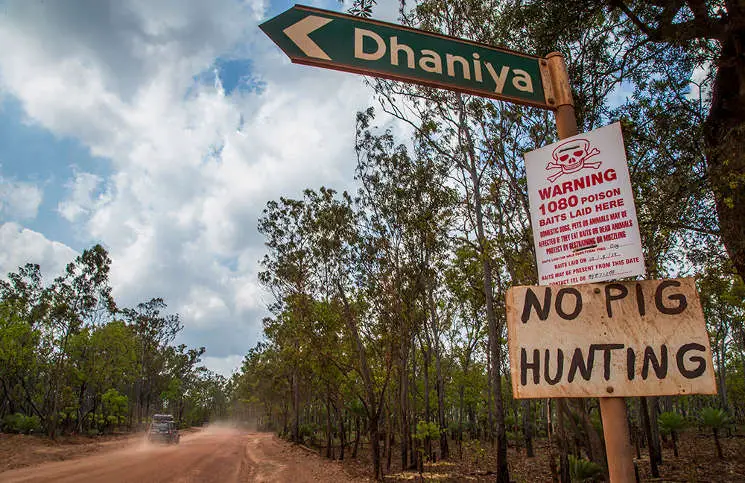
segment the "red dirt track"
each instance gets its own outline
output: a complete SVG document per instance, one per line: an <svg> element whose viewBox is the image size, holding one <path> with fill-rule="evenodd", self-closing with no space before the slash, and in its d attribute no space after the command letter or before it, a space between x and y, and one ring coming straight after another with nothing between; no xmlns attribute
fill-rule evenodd
<svg viewBox="0 0 745 483"><path fill-rule="evenodd" d="M5 483L28 482L108 482L290 482L294 483L324 481L333 482L354 481L338 463L329 461L280 440L268 433L252 433L230 428L209 428L202 431L182 435L180 444L170 446L150 444L141 439L135 440L124 448L100 452L90 456L60 462L46 463L0 473L0 481Z"/></svg>

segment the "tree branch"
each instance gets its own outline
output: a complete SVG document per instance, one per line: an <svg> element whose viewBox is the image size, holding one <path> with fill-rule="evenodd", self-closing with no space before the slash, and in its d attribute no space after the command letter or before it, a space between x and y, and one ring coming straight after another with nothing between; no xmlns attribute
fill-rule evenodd
<svg viewBox="0 0 745 483"><path fill-rule="evenodd" d="M611 6L620 10L629 18L633 24L653 42L663 42L676 43L699 39L721 40L727 33L728 17L712 18L708 16L708 11L703 3L696 0L688 2L695 17L691 20L677 23L673 22L681 7L677 1L667 5L657 18L657 26L653 27L644 22L627 4L624 0L611 0Z"/></svg>

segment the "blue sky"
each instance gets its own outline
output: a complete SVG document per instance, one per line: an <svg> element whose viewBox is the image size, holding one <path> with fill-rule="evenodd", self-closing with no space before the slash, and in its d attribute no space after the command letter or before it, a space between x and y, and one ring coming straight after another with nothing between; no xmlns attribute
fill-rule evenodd
<svg viewBox="0 0 745 483"><path fill-rule="evenodd" d="M42 127L29 123L18 100L10 96L4 99L0 111L0 175L7 179L37 186L44 192L36 217L24 220L24 226L63 243L77 250L85 249L87 243L75 236L73 228L57 211L57 203L64 199L66 192L66 183L73 179L76 170L94 173L105 178L111 173L107 160L92 156L87 148L74 138L60 138ZM11 214L2 213L3 218L12 219Z"/></svg>
<svg viewBox="0 0 745 483"><path fill-rule="evenodd" d="M264 243L255 226L266 201L282 196L299 197L304 188L324 185L345 190L353 185L355 112L374 104L370 92L359 76L291 64L258 27L259 23L289 8L293 3L256 0L127 0L67 0L61 3L38 0L8 0L0 2L0 184L0 273L5 274L28 262L40 263L44 272L52 277L82 250L98 242L108 249L112 259L111 282L119 305L129 306L156 296L164 297L172 311L181 314L185 327L178 342L207 347L206 365L228 375L259 338L268 297L256 279ZM395 21L398 1L382 0L375 17ZM313 6L344 11L339 1L311 2Z"/></svg>

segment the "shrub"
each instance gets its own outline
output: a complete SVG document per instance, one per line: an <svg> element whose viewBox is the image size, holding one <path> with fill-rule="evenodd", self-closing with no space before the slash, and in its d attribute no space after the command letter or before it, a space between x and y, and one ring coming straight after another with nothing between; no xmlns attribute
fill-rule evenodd
<svg viewBox="0 0 745 483"><path fill-rule="evenodd" d="M670 434L672 438L674 450L674 454L677 458L679 456L677 442L677 433L683 429L687 425L685 418L679 414L674 412L664 412L659 415L658 420L661 431L666 434Z"/></svg>
<svg viewBox="0 0 745 483"><path fill-rule="evenodd" d="M315 433L319 430L319 426L313 423L307 423L303 424L300 424L299 429L299 436L303 443L306 439L310 439L312 445L315 443Z"/></svg>
<svg viewBox="0 0 745 483"><path fill-rule="evenodd" d="M703 425L713 429L724 429L732 423L732 419L724 410L711 407L706 407L701 412L701 421Z"/></svg>
<svg viewBox="0 0 745 483"><path fill-rule="evenodd" d="M733 423L732 419L724 410L711 407L706 407L701 412L701 421L703 425L711 428L714 438L717 451L717 455L719 459L723 459L723 454L719 437L719 430L728 427Z"/></svg>
<svg viewBox="0 0 745 483"><path fill-rule="evenodd" d="M577 458L572 455L569 455L569 468L571 481L574 483L582 483L591 481L595 481L604 475L602 469L598 464L582 458Z"/></svg>
<svg viewBox="0 0 745 483"><path fill-rule="evenodd" d="M27 416L21 413L17 413L10 415L8 415L3 419L2 426L4 432L27 434L38 432L41 430L41 422L38 416Z"/></svg>

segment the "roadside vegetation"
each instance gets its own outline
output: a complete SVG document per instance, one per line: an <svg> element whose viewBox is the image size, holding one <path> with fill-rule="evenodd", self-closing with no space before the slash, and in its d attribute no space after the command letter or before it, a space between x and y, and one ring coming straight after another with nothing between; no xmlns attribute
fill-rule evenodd
<svg viewBox="0 0 745 483"><path fill-rule="evenodd" d="M554 119L550 112L416 85L369 79L379 104L356 115L356 193L321 187L269 202L258 225L267 242L261 281L273 296L264 325L264 340L248 353L232 385L232 411L293 441L315 447L328 458L364 458L371 476L380 479L403 471L443 473L448 464L470 459L492 478L506 483L525 461L545 460L546 477L561 482L603 478L606 466L598 402L592 399L516 400L511 395L506 345L504 292L512 285L537 284L522 154L557 140ZM685 456L691 436L710 434L693 447L724 459L720 441L736 433L745 420L745 304L742 196L745 191L740 129L742 90L725 80L745 77L742 61L731 60L731 47L742 39L742 6L715 2L505 2L424 0L405 4L404 24L542 56L556 50L566 54L581 132L620 120L624 135L649 279L695 275L709 331L719 396L652 397L628 399L629 422L641 474L656 478L676 474L663 447ZM380 122L380 111L410 127L411 137L402 138ZM353 13L374 17L375 0L356 1Z"/></svg>
<svg viewBox="0 0 745 483"><path fill-rule="evenodd" d="M0 429L6 433L45 434L53 438L61 434L77 434L90 435L140 429L155 412L169 412L177 418L182 426L198 425L226 412L225 378L199 365L204 347L194 349L172 343L183 326L178 315L167 313L165 301L155 298L131 308L118 307L111 294L109 283L110 259L105 249L97 244L69 263L64 273L53 280L46 280L38 265L28 264L0 281Z"/></svg>
<svg viewBox="0 0 745 483"><path fill-rule="evenodd" d="M184 425L199 424L214 417L228 417L314 449L327 458L357 462L361 472L378 480L473 477L499 481L591 481L604 479L608 473L597 399L513 399L507 351L505 292L511 286L537 284L523 154L556 141L555 121L551 112L417 85L368 78L377 103L355 116L354 192L319 186L268 202L257 225L266 245L259 279L271 296L261 341L247 353L238 371L228 380L199 365L205 349L173 344L183 325L159 297L125 309L111 297L108 253L99 245L85 251L58 278L46 282L38 265L28 264L0 282L0 423L4 432L97 434L140 427L154 412L171 412ZM565 53L581 132L619 121L623 129L648 279L695 276L711 343L718 395L627 398L632 443L641 478L732 481L744 480L742 430L745 420L745 137L745 64L742 59L745 8L737 2L693 1L419 1L402 3L402 22L414 27L543 56L553 51ZM374 17L375 0L356 0L351 12ZM409 130L391 129L391 117Z"/></svg>

